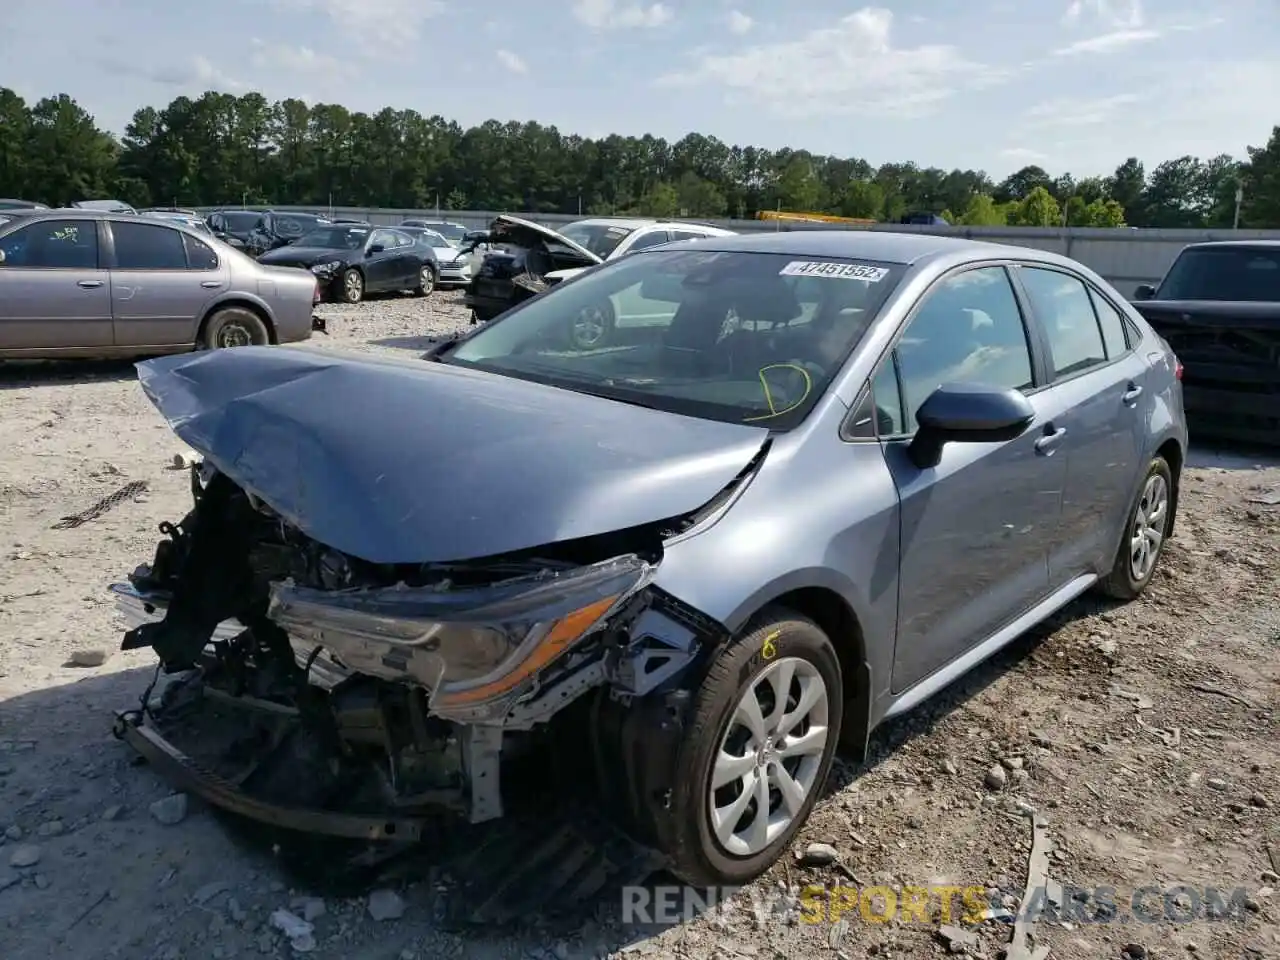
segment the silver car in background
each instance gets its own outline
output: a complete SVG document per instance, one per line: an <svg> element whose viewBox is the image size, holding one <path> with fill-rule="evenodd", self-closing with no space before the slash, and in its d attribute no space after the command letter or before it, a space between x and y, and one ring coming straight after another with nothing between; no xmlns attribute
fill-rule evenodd
<svg viewBox="0 0 1280 960"><path fill-rule="evenodd" d="M0 358L69 358L156 355L219 347L274 344L307 340L319 326L312 316L319 295L315 278L307 271L261 265L225 243L173 221L78 210L46 210L0 220Z"/></svg>

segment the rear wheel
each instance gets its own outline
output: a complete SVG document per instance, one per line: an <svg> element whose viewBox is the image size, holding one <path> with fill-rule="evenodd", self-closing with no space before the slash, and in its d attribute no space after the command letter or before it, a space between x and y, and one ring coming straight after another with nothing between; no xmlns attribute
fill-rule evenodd
<svg viewBox="0 0 1280 960"><path fill-rule="evenodd" d="M828 777L836 749L843 712L842 681L838 655L826 634L812 621L782 608L766 610L745 635L725 649L711 666L696 697L693 718L676 760L676 788L670 800L674 834L666 852L677 875L696 886L746 883L768 869L786 849L805 822Z"/></svg>
<svg viewBox="0 0 1280 960"><path fill-rule="evenodd" d="M358 269L352 268L345 271L342 277L341 295L344 302L354 304L362 301L364 294L364 277Z"/></svg>
<svg viewBox="0 0 1280 960"><path fill-rule="evenodd" d="M1102 592L1116 599L1131 600L1140 595L1152 579L1170 529L1173 513L1174 481L1169 463L1158 455L1150 463L1137 498L1127 517L1125 531L1111 571L1099 585Z"/></svg>
<svg viewBox="0 0 1280 960"><path fill-rule="evenodd" d="M209 318L205 326L201 345L207 349L270 344L270 336L266 325L262 319L250 310L237 307L229 307L219 311Z"/></svg>

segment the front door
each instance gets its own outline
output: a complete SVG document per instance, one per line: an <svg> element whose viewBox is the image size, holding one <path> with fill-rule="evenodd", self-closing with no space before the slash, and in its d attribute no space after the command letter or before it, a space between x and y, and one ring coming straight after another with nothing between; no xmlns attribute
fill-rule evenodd
<svg viewBox="0 0 1280 960"><path fill-rule="evenodd" d="M396 289L401 279L398 275L396 240L391 230L379 229L373 231L367 243L365 264L366 288L369 292L384 292Z"/></svg>
<svg viewBox="0 0 1280 960"><path fill-rule="evenodd" d="M169 347L195 344L198 321L212 301L228 284L225 265L209 266L207 257L194 261L199 268L189 265L185 234L169 226L142 222L108 221L114 244L112 263L112 304L116 345L133 347ZM197 240L193 247L196 254L213 252Z"/></svg>
<svg viewBox="0 0 1280 960"><path fill-rule="evenodd" d="M90 219L58 220L40 219L6 235L0 242L0 350L110 347L113 343L109 273L100 267L98 222Z"/></svg>
<svg viewBox="0 0 1280 960"><path fill-rule="evenodd" d="M1056 424L1038 385L1032 349L1010 278L1003 265L965 269L937 281L920 302L878 379L898 384L900 404L893 404L892 387L878 386L875 402L887 413L885 455L901 500L900 524L899 617L893 669L893 692L913 686L1007 624L1048 594L1047 541L1058 525L1066 462L1053 450ZM939 385L960 381L1025 391L1036 410L1036 418L1019 438L1006 442L946 444L939 465L922 470L913 464L906 450L916 429L915 411Z"/></svg>

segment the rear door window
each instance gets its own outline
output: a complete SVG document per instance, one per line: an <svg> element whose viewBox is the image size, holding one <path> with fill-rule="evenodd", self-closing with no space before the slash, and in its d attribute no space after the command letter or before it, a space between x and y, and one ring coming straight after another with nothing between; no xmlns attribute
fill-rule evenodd
<svg viewBox="0 0 1280 960"><path fill-rule="evenodd" d="M216 253L206 244L194 237L184 234L182 238L185 247L188 265L191 269L200 270L213 270L217 268L219 263Z"/></svg>
<svg viewBox="0 0 1280 960"><path fill-rule="evenodd" d="M1071 376L1107 362L1107 353L1093 304L1084 283L1072 275L1055 270L1022 265L1018 272L1036 318L1044 330L1048 339L1055 378Z"/></svg>
<svg viewBox="0 0 1280 960"><path fill-rule="evenodd" d="M1113 359L1126 352L1129 347L1124 319L1118 310L1096 290L1089 288L1089 294L1098 318L1108 359Z"/></svg>
<svg viewBox="0 0 1280 960"><path fill-rule="evenodd" d="M115 255L114 268L118 270L187 270L187 256L183 241L183 233L163 226L140 223L112 222L110 227L114 241Z"/></svg>

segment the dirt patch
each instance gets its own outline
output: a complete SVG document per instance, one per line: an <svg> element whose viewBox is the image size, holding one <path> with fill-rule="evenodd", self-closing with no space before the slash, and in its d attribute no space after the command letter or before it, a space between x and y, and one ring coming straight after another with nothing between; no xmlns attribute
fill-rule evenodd
<svg viewBox="0 0 1280 960"><path fill-rule="evenodd" d="M943 953L936 897L925 921L866 919L855 901L844 901L842 922L807 923L818 902L804 885L883 887L981 887L988 903L1017 908L1031 842L1030 807L1046 818L1054 845L1049 876L1071 894L1058 917L1032 925L1036 938L1060 958L1118 957L1132 943L1156 957L1200 955L1280 957L1279 910L1266 839L1280 832L1280 740L1275 710L1280 673L1279 506L1251 502L1280 487L1280 468L1204 455L1187 469L1178 531L1148 595L1127 607L1084 599L952 690L878 733L870 763L837 769L838 787L818 806L796 850L821 842L835 847L839 863L813 868L788 860L724 908L662 932L625 924L617 897L569 925L464 934L443 929L437 911L437 877L425 874L390 894L317 900L282 869L270 846L250 841L196 803L164 802L171 792L110 735L112 711L134 705L155 669L149 653L119 653L119 630L104 588L152 554L158 522L181 515L188 503L188 476L171 465L180 445L135 385L128 365L0 368L0 445L0 686L0 953L9 958L193 958L292 954L279 909L313 926L314 957L384 960L399 957L603 957L630 943L624 956L689 957L929 956ZM438 293L426 301L398 298L324 309L331 333L312 345L412 357L435 335L469 327L457 294ZM1238 919L1181 923L1208 889L1248 888ZM1008 942L1012 926L995 918L973 928L969 952L992 957ZM138 481L147 483L81 526L54 530L54 525ZM1139 900L1157 922L1130 921L1133 892L1151 887ZM884 890L867 904L883 912ZM1115 888L1113 909L1098 888Z"/></svg>

